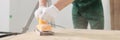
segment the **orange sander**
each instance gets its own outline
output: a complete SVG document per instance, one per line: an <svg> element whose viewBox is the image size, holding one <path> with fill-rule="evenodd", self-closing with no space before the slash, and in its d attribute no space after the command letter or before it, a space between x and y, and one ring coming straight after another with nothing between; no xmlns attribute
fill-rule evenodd
<svg viewBox="0 0 120 40"><path fill-rule="evenodd" d="M53 32L52 31L52 26L50 25L44 20L40 18L38 18L38 21L39 23L36 28L37 28L37 30L40 34L40 36L44 35L48 36L49 35L53 35L55 33Z"/></svg>

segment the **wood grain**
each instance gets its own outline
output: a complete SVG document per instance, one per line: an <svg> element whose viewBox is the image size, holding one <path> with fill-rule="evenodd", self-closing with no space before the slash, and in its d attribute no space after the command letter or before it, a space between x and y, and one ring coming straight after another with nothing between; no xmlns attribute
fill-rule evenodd
<svg viewBox="0 0 120 40"><path fill-rule="evenodd" d="M59 30L54 30L55 34L56 35L50 36L40 36L37 34L35 33L37 32L28 32L24 34L18 35L13 37L13 36L10 38L4 38L1 40L120 40L120 31L111 31L97 30L89 30L75 29L61 29Z"/></svg>

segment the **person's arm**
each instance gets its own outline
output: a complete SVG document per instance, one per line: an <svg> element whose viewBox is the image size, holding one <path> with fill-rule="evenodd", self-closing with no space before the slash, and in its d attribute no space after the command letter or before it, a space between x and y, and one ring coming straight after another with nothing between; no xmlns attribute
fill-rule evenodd
<svg viewBox="0 0 120 40"><path fill-rule="evenodd" d="M45 9L47 4L47 0L39 0L39 6L37 10L36 10L34 14L36 19L37 19L40 25L40 23L46 23L44 22L40 22L44 20L41 19L41 17L39 17L42 13L44 9Z"/></svg>
<svg viewBox="0 0 120 40"><path fill-rule="evenodd" d="M55 17L64 8L75 0L58 0L55 4L52 4L51 6L48 7L46 7L46 4L47 4L47 0L39 0L39 4L40 5L38 9L38 11L36 11L36 16L38 16L41 17L41 15L42 15L42 17L45 17L46 16L46 14L49 14L51 16ZM44 6L43 8L42 6ZM41 9L43 9L41 10ZM42 11L42 13L41 12ZM42 8L41 7L42 7ZM41 13L41 14L40 14ZM43 14L43 15L42 14Z"/></svg>
<svg viewBox="0 0 120 40"><path fill-rule="evenodd" d="M59 9L57 10L61 10L60 11L68 5L74 1L75 0L59 0L53 5L57 6L55 7Z"/></svg>
<svg viewBox="0 0 120 40"><path fill-rule="evenodd" d="M46 7L47 1L48 0L39 0L39 7L44 6L42 7Z"/></svg>
<svg viewBox="0 0 120 40"><path fill-rule="evenodd" d="M49 7L46 7L47 1L48 0L39 0L39 7L35 14L37 16L35 17L40 16L40 18L43 13L44 15L42 16L46 16L46 14L48 14L54 17L64 8L68 5L74 1L75 0L59 0L54 4ZM42 6L43 6L43 7L42 8ZM42 13L41 14L41 12L42 12Z"/></svg>
<svg viewBox="0 0 120 40"><path fill-rule="evenodd" d="M61 10L74 1L75 0L59 0L53 5L57 6L55 7L59 9L57 10ZM41 6L46 7L47 1L48 0L39 0L39 6Z"/></svg>

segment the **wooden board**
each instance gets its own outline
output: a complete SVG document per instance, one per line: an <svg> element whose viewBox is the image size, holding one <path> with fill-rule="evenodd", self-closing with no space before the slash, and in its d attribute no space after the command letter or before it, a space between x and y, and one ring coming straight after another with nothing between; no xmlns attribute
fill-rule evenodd
<svg viewBox="0 0 120 40"><path fill-rule="evenodd" d="M120 30L120 0L110 0L110 4L111 8L110 6L111 10L111 25L113 30Z"/></svg>
<svg viewBox="0 0 120 40"><path fill-rule="evenodd" d="M50 36L40 36L34 32L28 32L20 35L14 36L7 38L0 39L1 40L120 40L120 31L111 31L97 30L89 30L75 29L61 29L59 30L54 30L55 34L56 35Z"/></svg>

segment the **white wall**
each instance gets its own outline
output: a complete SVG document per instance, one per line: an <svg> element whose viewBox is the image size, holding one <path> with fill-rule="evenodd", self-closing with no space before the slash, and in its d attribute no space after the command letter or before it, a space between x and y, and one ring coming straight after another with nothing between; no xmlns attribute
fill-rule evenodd
<svg viewBox="0 0 120 40"><path fill-rule="evenodd" d="M38 0L11 0L10 3L10 13L12 16L11 20L10 21L10 31L13 32L22 32L22 28L24 27L28 20L30 16L31 15L34 8Z"/></svg>
<svg viewBox="0 0 120 40"><path fill-rule="evenodd" d="M0 31L9 31L9 0L0 0Z"/></svg>

